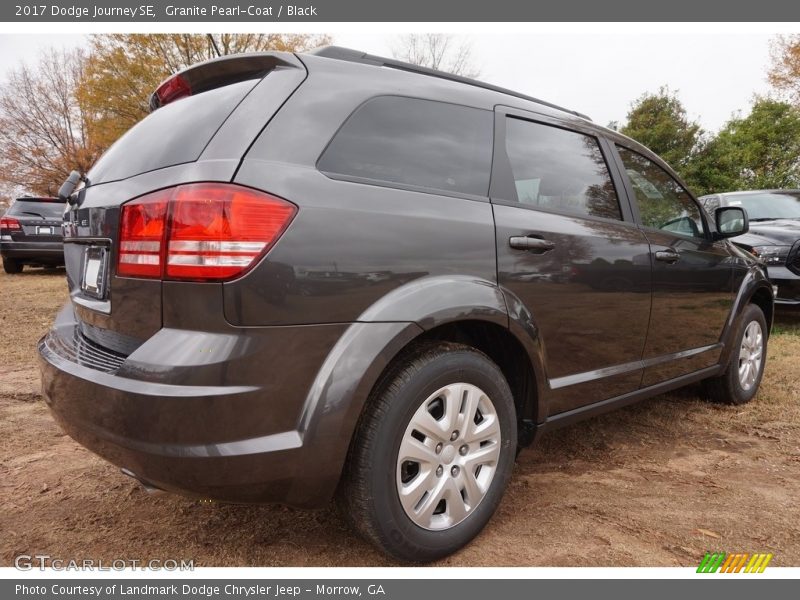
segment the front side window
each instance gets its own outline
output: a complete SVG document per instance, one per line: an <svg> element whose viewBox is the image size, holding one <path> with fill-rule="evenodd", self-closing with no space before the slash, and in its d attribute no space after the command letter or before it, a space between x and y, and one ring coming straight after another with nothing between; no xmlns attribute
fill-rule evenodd
<svg viewBox="0 0 800 600"><path fill-rule="evenodd" d="M514 179L518 201L525 205L584 216L591 216L622 220L617 194L597 139L593 137L551 126L508 117L506 131L506 148Z"/></svg>
<svg viewBox="0 0 800 600"><path fill-rule="evenodd" d="M679 183L657 164L641 155L626 148L618 146L619 153L633 188L642 223L646 227L663 230L691 237L703 238L705 230L699 207Z"/></svg>
<svg viewBox="0 0 800 600"><path fill-rule="evenodd" d="M335 136L318 162L318 168L323 172L379 182L391 183L456 193L483 196L488 195L493 143L493 115L490 111L433 101L403 97L385 96L369 100L354 112Z"/></svg>

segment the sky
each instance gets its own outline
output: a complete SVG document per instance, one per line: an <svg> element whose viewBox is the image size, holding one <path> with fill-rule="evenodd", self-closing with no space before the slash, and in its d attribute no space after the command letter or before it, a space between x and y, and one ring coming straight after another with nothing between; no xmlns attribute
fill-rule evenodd
<svg viewBox="0 0 800 600"><path fill-rule="evenodd" d="M769 42L772 36L761 33L679 33L552 34L533 33L528 34L493 34L458 36L471 43L474 62L481 72L481 79L587 114L596 122L605 125L612 121L622 122L632 102L646 92L654 92L664 85L677 92L691 119L696 120L708 131L717 131L737 110L747 114L755 94L766 94L770 89L765 77L769 64ZM4 81L7 72L22 61L34 62L41 51L51 46L68 47L89 44L87 35L22 35L0 34L0 81ZM380 55L391 56L391 47L397 43L397 34L333 34L334 43Z"/></svg>

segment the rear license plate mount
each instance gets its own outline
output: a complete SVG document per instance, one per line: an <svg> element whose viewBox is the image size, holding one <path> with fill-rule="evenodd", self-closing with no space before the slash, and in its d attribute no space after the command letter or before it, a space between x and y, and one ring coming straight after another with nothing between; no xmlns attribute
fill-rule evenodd
<svg viewBox="0 0 800 600"><path fill-rule="evenodd" d="M103 299L105 292L106 269L107 257L107 249L99 246L87 246L84 252L83 270L81 284L81 288L84 293L98 299Z"/></svg>
<svg viewBox="0 0 800 600"><path fill-rule="evenodd" d="M52 235L53 233L53 227L51 226L37 226L36 229L36 234L39 235Z"/></svg>

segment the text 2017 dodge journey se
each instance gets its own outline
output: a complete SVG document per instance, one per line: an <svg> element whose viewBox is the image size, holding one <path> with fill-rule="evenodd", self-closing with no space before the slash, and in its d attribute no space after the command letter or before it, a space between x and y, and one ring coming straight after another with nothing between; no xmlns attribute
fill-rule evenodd
<svg viewBox="0 0 800 600"><path fill-rule="evenodd" d="M748 231L742 208L725 207L709 219L667 165L642 146L571 111L493 86L339 48L327 48L308 54L267 53L233 56L195 65L163 83L150 99L153 112L107 151L72 195L65 225L65 256L71 299L39 346L44 393L56 419L72 437L150 487L226 502L279 502L301 507L321 507L337 496L354 528L395 558L429 561L461 548L483 528L499 504L518 450L544 431L703 379L710 397L733 403L749 402L760 384L773 312L773 293L761 262L725 239Z"/></svg>

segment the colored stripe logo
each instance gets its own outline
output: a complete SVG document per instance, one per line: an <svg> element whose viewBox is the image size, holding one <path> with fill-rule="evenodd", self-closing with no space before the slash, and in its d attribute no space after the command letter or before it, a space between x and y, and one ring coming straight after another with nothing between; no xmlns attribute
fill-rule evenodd
<svg viewBox="0 0 800 600"><path fill-rule="evenodd" d="M773 557L773 553L756 553L752 554L744 553L707 552L697 569L696 573L763 573Z"/></svg>

